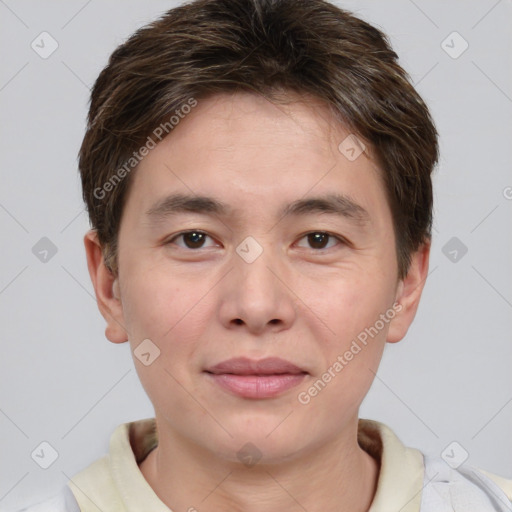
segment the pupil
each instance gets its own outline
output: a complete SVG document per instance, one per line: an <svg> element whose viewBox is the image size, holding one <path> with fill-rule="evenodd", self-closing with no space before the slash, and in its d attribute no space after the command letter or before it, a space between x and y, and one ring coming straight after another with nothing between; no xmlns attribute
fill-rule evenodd
<svg viewBox="0 0 512 512"><path fill-rule="evenodd" d="M191 232L184 235L184 239L186 244L189 248L196 248L201 247L204 241L204 234L202 233L195 232Z"/></svg>
<svg viewBox="0 0 512 512"><path fill-rule="evenodd" d="M312 247L315 248L324 248L327 244L328 239L328 235L324 233L313 233L309 235L308 236L309 242Z"/></svg>

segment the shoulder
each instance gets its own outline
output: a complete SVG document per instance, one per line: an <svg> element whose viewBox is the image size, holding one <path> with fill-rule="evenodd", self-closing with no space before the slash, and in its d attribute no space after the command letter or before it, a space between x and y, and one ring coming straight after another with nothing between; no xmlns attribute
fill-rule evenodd
<svg viewBox="0 0 512 512"><path fill-rule="evenodd" d="M504 491L510 501L512 502L512 479L508 479L480 469L479 471L484 475L491 479L494 483Z"/></svg>
<svg viewBox="0 0 512 512"><path fill-rule="evenodd" d="M52 497L18 510L14 512L80 512L80 509L74 496L70 489L66 486L56 495Z"/></svg>
<svg viewBox="0 0 512 512"><path fill-rule="evenodd" d="M473 467L464 465L454 469L441 458L424 455L425 465L424 484L421 507L421 512L488 512L510 512L512 508L512 481L496 476Z"/></svg>

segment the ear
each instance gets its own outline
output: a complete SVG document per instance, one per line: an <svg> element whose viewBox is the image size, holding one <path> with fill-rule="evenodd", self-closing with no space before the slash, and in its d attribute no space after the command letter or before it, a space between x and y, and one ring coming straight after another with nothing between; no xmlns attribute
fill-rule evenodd
<svg viewBox="0 0 512 512"><path fill-rule="evenodd" d="M431 243L428 241L421 245L419 249L412 255L411 262L407 276L398 283L395 302L402 306L396 308L397 314L390 323L387 338L388 343L395 343L404 338L415 316L428 273L429 259Z"/></svg>
<svg viewBox="0 0 512 512"><path fill-rule="evenodd" d="M128 341L128 337L124 321L122 303L120 299L118 278L106 267L104 260L103 252L95 230L89 230L84 237L84 243L86 252L88 268L92 283L95 291L98 307L107 324L105 334L108 340L114 343L122 343Z"/></svg>

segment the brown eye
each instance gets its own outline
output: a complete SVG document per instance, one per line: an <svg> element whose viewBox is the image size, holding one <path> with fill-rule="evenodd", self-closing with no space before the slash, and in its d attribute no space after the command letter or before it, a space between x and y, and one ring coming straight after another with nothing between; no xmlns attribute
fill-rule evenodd
<svg viewBox="0 0 512 512"><path fill-rule="evenodd" d="M188 232L183 232L177 235L168 242L169 244L173 244L178 246L184 249L199 249L215 245L215 241L207 234L203 232L199 231L186 231Z"/></svg>
<svg viewBox="0 0 512 512"><path fill-rule="evenodd" d="M182 234L185 245L189 248L193 249L203 247L206 236L204 233L193 231L195 232L190 232Z"/></svg>
<svg viewBox="0 0 512 512"><path fill-rule="evenodd" d="M308 242L311 247L317 249L322 249L326 246L330 236L325 233L312 233L307 235L308 238Z"/></svg>
<svg viewBox="0 0 512 512"><path fill-rule="evenodd" d="M312 232L307 234L302 237L298 244L300 247L304 247L312 249L316 249L320 250L332 247L342 242L336 237L326 232Z"/></svg>

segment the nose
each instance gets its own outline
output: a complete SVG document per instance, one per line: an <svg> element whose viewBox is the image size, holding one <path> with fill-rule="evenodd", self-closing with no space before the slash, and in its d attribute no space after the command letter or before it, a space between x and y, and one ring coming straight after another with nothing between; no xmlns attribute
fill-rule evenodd
<svg viewBox="0 0 512 512"><path fill-rule="evenodd" d="M255 335L260 335L267 331L275 333L289 328L294 322L296 315L296 307L293 294L285 284L284 271L280 272L278 262L267 255L272 251L264 251L256 260L249 263L237 254L234 254L233 259L234 268L221 283L221 302L219 310L220 320L225 328L244 330Z"/></svg>

